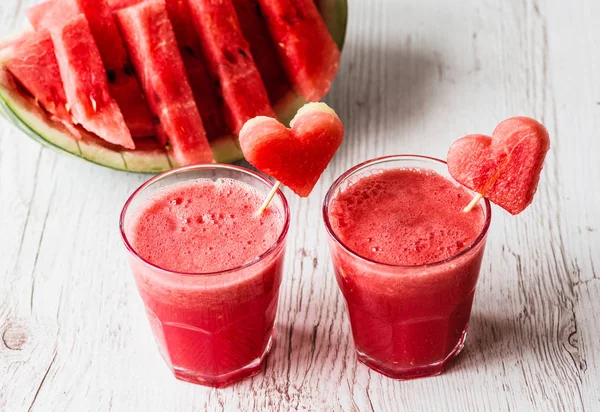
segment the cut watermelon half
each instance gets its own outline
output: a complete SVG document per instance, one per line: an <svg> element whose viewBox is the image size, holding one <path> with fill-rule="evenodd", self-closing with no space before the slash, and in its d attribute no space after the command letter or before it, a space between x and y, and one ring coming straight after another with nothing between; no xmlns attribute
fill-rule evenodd
<svg viewBox="0 0 600 412"><path fill-rule="evenodd" d="M106 0L53 0L34 7L28 11L28 17L33 27L37 30L62 26L64 22L80 14L84 14L89 24L92 34L105 66L111 95L116 101L119 106L132 135L138 137L150 136L156 133L152 118L136 78L133 74L125 48L112 14L112 10Z"/></svg>
<svg viewBox="0 0 600 412"><path fill-rule="evenodd" d="M260 4L273 38L277 44L280 57L295 90L308 101L318 101L326 95L338 70L340 56L340 52L322 19L316 6L314 0L258 0Z"/></svg>
<svg viewBox="0 0 600 412"><path fill-rule="evenodd" d="M169 157L162 145L151 139L136 140L136 150L131 150L110 144L82 130L82 140L76 140L63 124L52 119L48 115L22 87L13 81L13 77L3 68L5 62L14 54L13 47L6 47L0 51L0 114L29 137L55 151L73 155L104 166L125 171L155 173L170 169L177 163ZM340 50L344 43L347 18L347 0L314 0L331 34ZM210 141L215 160L220 163L230 163L243 158L236 136L224 134ZM287 125L297 110L307 101L291 91L272 106L281 122ZM0 42L4 46L12 43L23 36L20 34ZM128 0L111 0L113 2Z"/></svg>
<svg viewBox="0 0 600 412"><path fill-rule="evenodd" d="M59 69L67 100L75 123L82 125L86 129L110 143L133 149L135 145L118 106L114 99L110 96L104 67L92 35L87 21L83 15L79 15L62 27L52 29L51 34Z"/></svg>
<svg viewBox="0 0 600 412"><path fill-rule="evenodd" d="M174 31L168 16L164 0L147 1L135 6L129 7L117 12L117 17L122 34L151 109L158 120L159 138L168 148L179 165L188 165L214 162L213 156L186 74L184 65L179 53Z"/></svg>
<svg viewBox="0 0 600 412"><path fill-rule="evenodd" d="M225 117L231 131L237 134L247 120L257 116L265 116L274 117L275 114L270 104L266 90L251 54L249 45L243 35L231 0L221 0L217 2L209 0L194 0L188 2L192 18L211 72L220 86L225 106Z"/></svg>

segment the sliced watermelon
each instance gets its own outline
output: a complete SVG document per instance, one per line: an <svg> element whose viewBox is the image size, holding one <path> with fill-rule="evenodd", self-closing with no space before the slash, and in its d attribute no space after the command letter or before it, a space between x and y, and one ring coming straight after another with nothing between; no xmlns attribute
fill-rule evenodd
<svg viewBox="0 0 600 412"><path fill-rule="evenodd" d="M326 95L338 70L340 56L340 52L330 34L313 0L258 0L265 16L272 36L277 44L280 57L295 90L308 101L318 101Z"/></svg>
<svg viewBox="0 0 600 412"><path fill-rule="evenodd" d="M49 116L31 96L21 87L15 83L13 76L4 69L4 63L14 55L15 47L23 37L23 33L0 40L0 115L23 132L27 136L52 149L64 153L69 153L106 167L137 172L159 172L170 168L177 163L168 157L163 145L155 141L136 140L136 150L131 150L108 143L81 129L82 140L77 140L69 133L64 124L56 121L55 116ZM344 41L347 16L347 7L346 0L315 0L333 38L341 49ZM241 159L242 155L236 136L227 133L210 142L216 161L220 163L229 163ZM306 101L292 91L272 105L280 120L286 124ZM63 9L63 18L67 15ZM128 0L111 0L113 2Z"/></svg>
<svg viewBox="0 0 600 412"><path fill-rule="evenodd" d="M216 85L211 79L207 70L207 64L202 51L198 36L195 30L186 0L166 0L167 13L172 24L191 88L206 131L207 138L211 141L223 135L228 132L223 115L223 103ZM112 10L116 11L142 2L145 0L108 0Z"/></svg>
<svg viewBox="0 0 600 412"><path fill-rule="evenodd" d="M67 101L57 61L55 55L51 36L48 30L44 30L32 34L16 48L11 59L6 62L5 66L27 91L36 98L42 107L49 113L62 120L70 122L71 117L67 108Z"/></svg>
<svg viewBox="0 0 600 412"><path fill-rule="evenodd" d="M169 19L164 0L152 0L120 10L116 14L122 34L152 111L159 121L159 138L171 151L178 164L183 165L214 162L213 156L191 88L188 82L183 62L179 53L174 31Z"/></svg>
<svg viewBox="0 0 600 412"><path fill-rule="evenodd" d="M167 0L166 4L169 17L172 23L191 87L207 133L207 137L212 140L229 132L223 115L224 111L223 100L215 82L211 80L206 60L203 54L202 48L191 17L189 8L186 0Z"/></svg>
<svg viewBox="0 0 600 412"><path fill-rule="evenodd" d="M279 60L277 50L271 37L258 0L233 0L234 5L241 27L244 36L249 43L251 52L266 88L271 103L275 104L287 94L292 89L287 76Z"/></svg>
<svg viewBox="0 0 600 412"><path fill-rule="evenodd" d="M51 4L43 3L28 10L28 17L36 30L60 26L78 14L85 14L106 70L111 95L117 102L126 121L128 127L134 136L150 136L156 133L152 118L130 64L124 45L113 17L111 9L106 0L51 0Z"/></svg>
<svg viewBox="0 0 600 412"><path fill-rule="evenodd" d="M75 122L81 124L84 128L110 143L133 149L135 145L118 106L109 93L107 78L101 58L93 38L87 21L83 15L79 15L65 25L51 30L52 39L65 92Z"/></svg>
<svg viewBox="0 0 600 412"><path fill-rule="evenodd" d="M262 80L252 57L249 45L243 35L231 0L222 0L218 2L210 0L194 0L188 2L196 30L200 38L204 53L208 61L210 70L213 76L219 81L225 106L225 118L232 132L237 133L248 119L261 115L273 117L275 116Z"/></svg>

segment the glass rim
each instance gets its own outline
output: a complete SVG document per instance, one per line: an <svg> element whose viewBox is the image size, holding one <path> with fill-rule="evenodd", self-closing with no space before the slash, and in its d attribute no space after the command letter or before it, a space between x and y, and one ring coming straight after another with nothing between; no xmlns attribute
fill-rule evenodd
<svg viewBox="0 0 600 412"><path fill-rule="evenodd" d="M354 166L345 172L335 180L328 190L323 202L322 209L323 218L327 232L331 238L349 254L359 259L368 263L384 267L406 269L415 269L435 267L449 263L467 254L480 244L485 238L488 232L491 222L491 206L490 202L487 198L483 198L485 206L485 221L480 233L476 239L466 248L457 253L445 259L424 264L416 265L403 265L391 264L377 261L361 255L353 250L348 246L337 236L330 223L328 210L335 191L339 186L351 176L357 172L369 166L396 160L419 160L430 161L441 164L446 165L446 161L436 158L427 156L412 154L398 154L379 157L365 161ZM473 192L471 189L465 187L468 191Z"/></svg>
<svg viewBox="0 0 600 412"><path fill-rule="evenodd" d="M282 202L284 218L284 223L280 234L276 241L264 252L254 259L232 268L219 271L205 272L183 272L164 268L149 261L140 256L130 243L125 232L125 221L126 215L133 200L142 192L154 183L167 178L175 174L201 170L226 170L240 172L253 177L264 183L272 190L275 184L263 176L247 168L234 165L213 163L215 164L200 164L175 168L159 174L151 178L136 189L129 197L125 203L120 214L119 225L122 240L126 248L137 260L155 270L173 275L189 277L196 276L220 276L239 271L250 267L259 263L274 253L284 243L288 233L290 225L290 211L288 203L281 189L277 190L276 196Z"/></svg>

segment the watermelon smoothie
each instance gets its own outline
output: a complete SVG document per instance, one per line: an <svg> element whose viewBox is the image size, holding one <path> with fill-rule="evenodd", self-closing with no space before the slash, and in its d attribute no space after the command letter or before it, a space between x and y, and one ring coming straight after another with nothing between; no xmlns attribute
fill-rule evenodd
<svg viewBox="0 0 600 412"><path fill-rule="evenodd" d="M121 216L121 231L137 286L146 308L147 315L161 354L177 378L202 385L222 387L258 373L271 345L283 268L285 244L289 223L289 209L283 194L279 191L265 212L259 217L256 212L273 184L249 170L227 165L199 165L174 170L155 177L139 188L126 203Z"/></svg>
<svg viewBox="0 0 600 412"><path fill-rule="evenodd" d="M372 160L357 166L342 175L331 187L325 200L323 211L336 278L346 301L355 345L359 360L380 373L396 379L408 379L439 374L463 348L491 216L489 201L482 201L469 214L461 211L475 195L450 178L444 161L419 156L399 155Z"/></svg>

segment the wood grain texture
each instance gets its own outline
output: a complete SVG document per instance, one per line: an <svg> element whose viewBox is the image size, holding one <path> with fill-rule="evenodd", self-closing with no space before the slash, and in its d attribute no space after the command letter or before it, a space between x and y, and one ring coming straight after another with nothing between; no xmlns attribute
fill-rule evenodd
<svg viewBox="0 0 600 412"><path fill-rule="evenodd" d="M127 196L148 177L113 171L59 155L34 143L4 122L0 122L0 411L186 411L190 410L499 411L600 411L600 161L600 25L600 3L596 0L470 0L457 3L435 0L350 0L349 28L340 73L327 100L338 112L347 127L347 139L310 198L301 200L287 192L294 218L288 244L286 272L276 326L276 343L262 375L222 390L208 389L174 380L156 351L118 234L118 213ZM419 153L443 158L453 139L471 132L490 133L499 121L514 114L538 117L550 129L552 145L534 205L516 218L496 208L465 350L447 373L435 378L396 383L356 362L344 303L334 279L321 220L321 202L330 183L345 170L363 160L391 153ZM35 2L7 0L0 4L0 36L24 26L24 9Z"/></svg>

